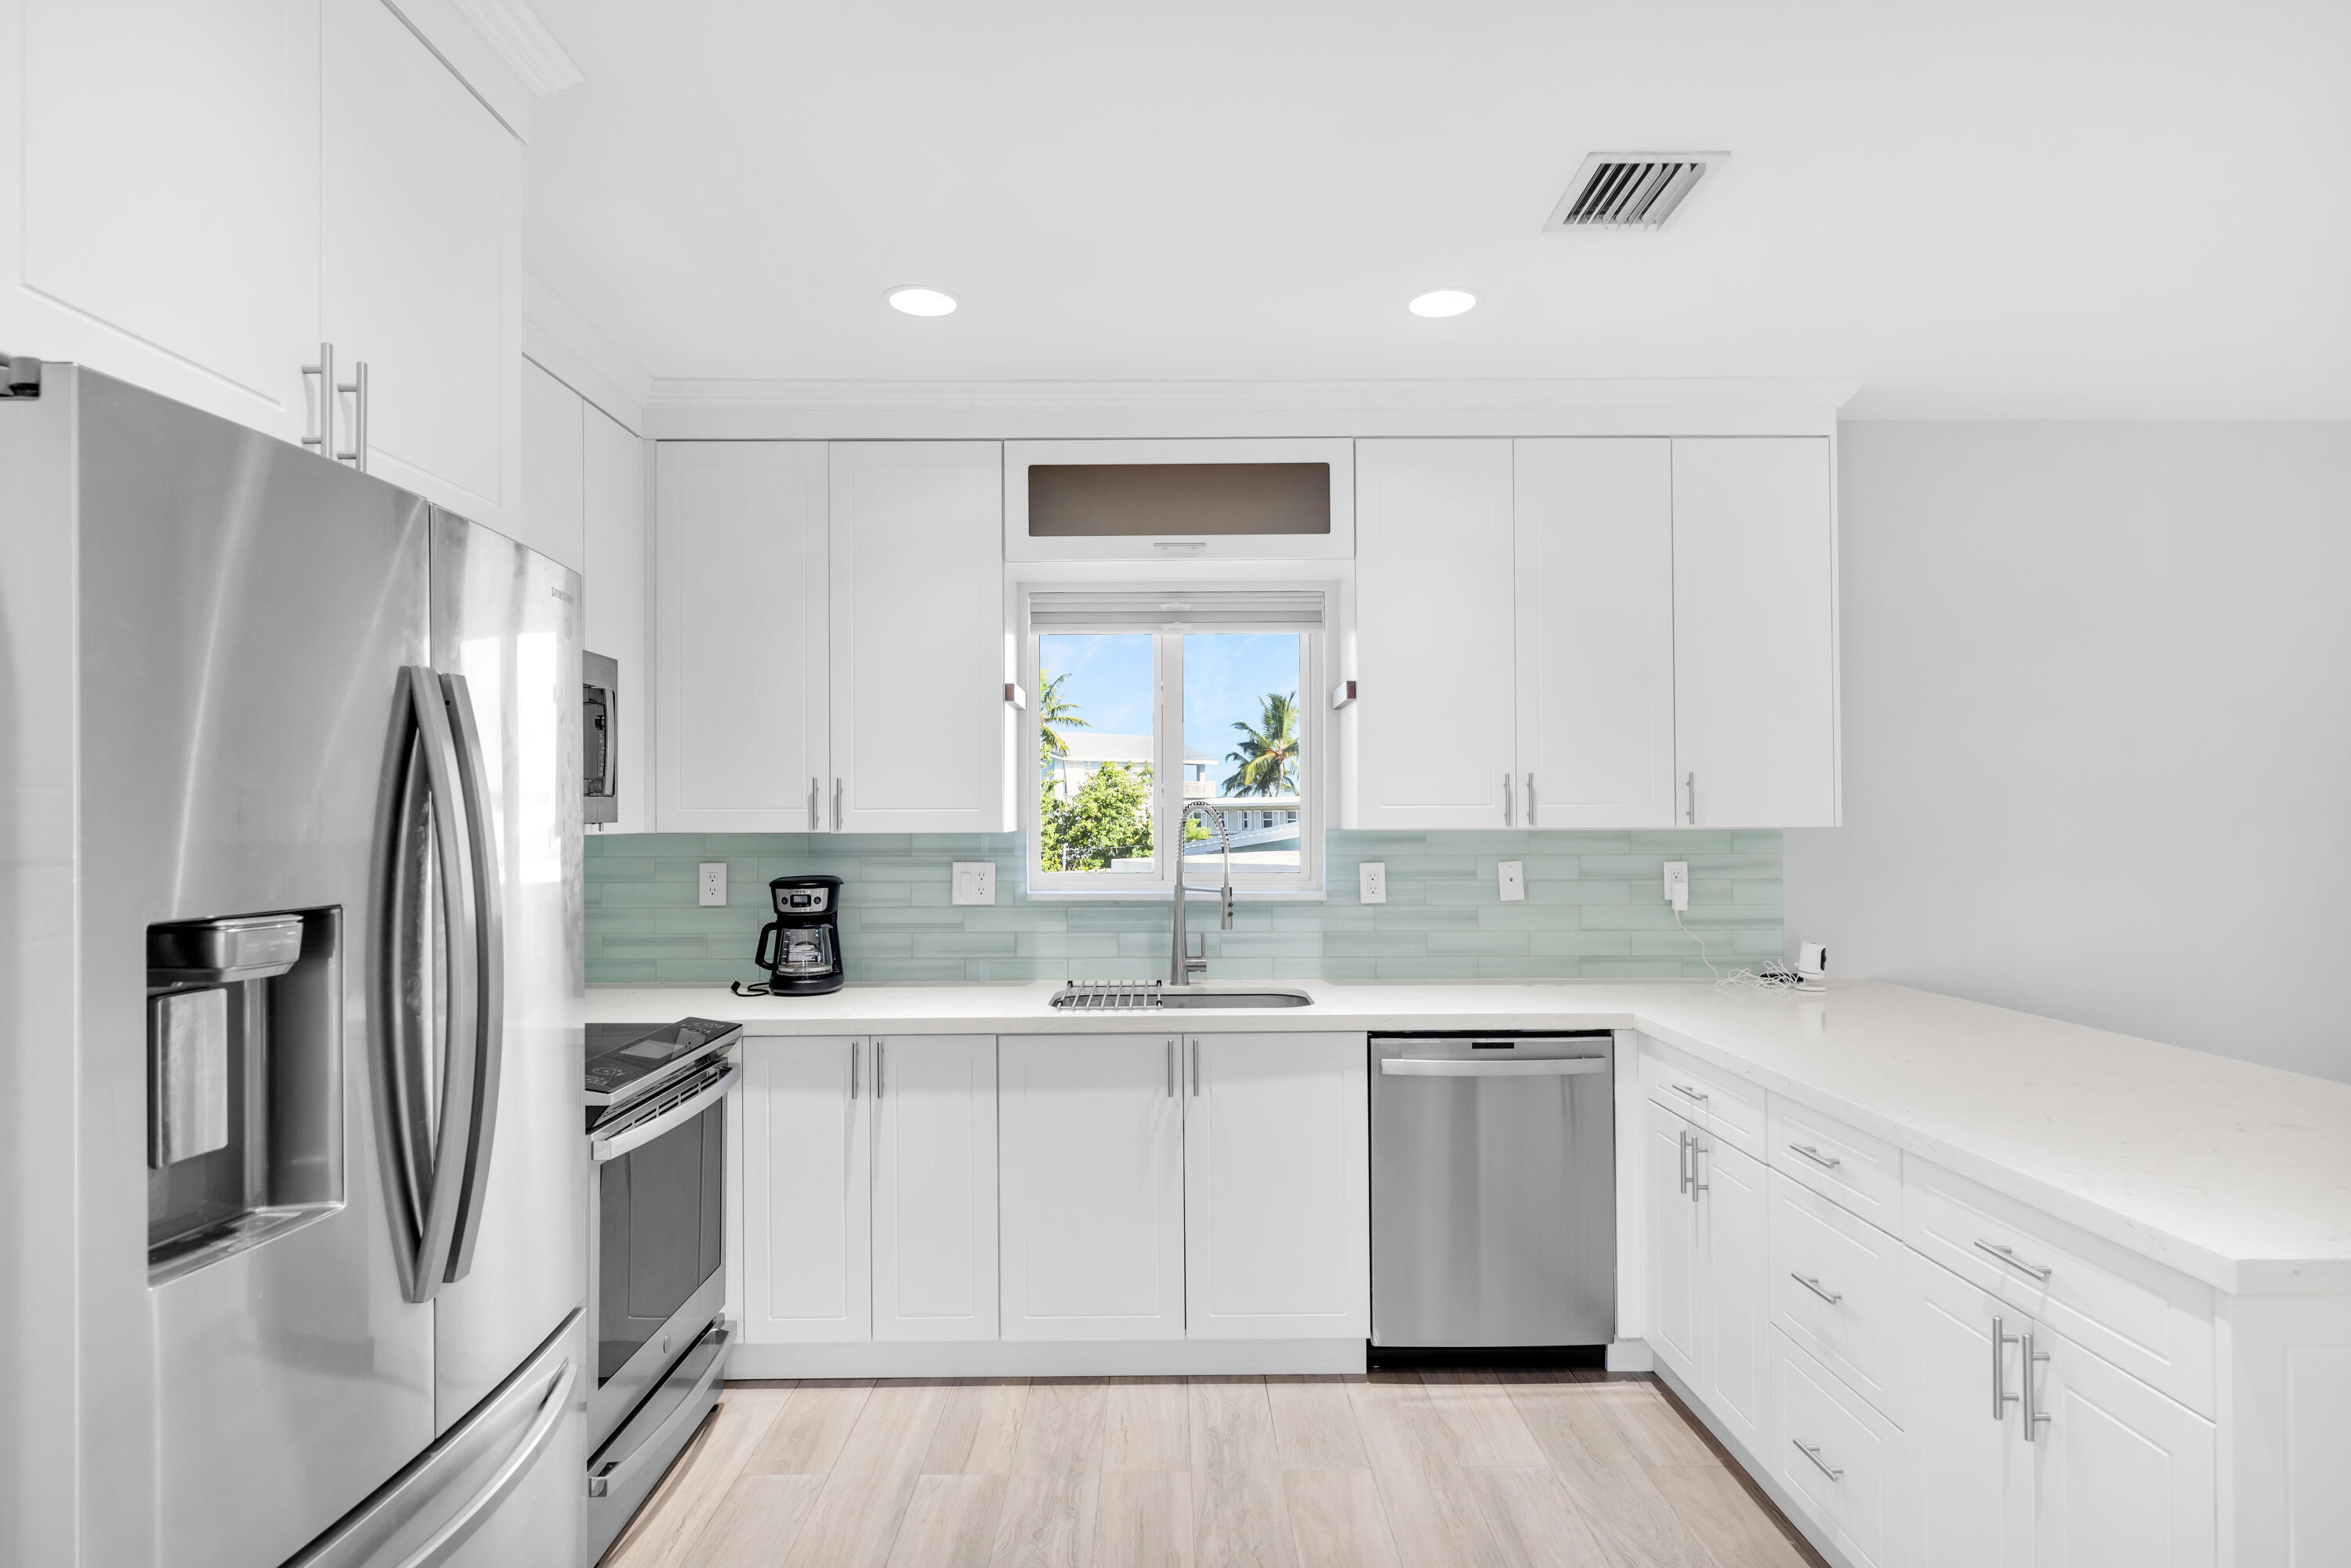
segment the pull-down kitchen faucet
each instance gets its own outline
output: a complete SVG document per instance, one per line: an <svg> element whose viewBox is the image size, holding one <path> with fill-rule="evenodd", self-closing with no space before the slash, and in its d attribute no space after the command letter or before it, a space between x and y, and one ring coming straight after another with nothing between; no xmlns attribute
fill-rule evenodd
<svg viewBox="0 0 2351 1568"><path fill-rule="evenodd" d="M1220 930L1233 929L1234 895L1230 874L1230 841L1222 812L1204 802L1186 802L1175 826L1176 885L1173 897L1169 985L1188 987L1192 974L1206 971L1207 961L1205 956L1194 957L1187 955L1186 926L1187 893L1212 892L1220 894ZM1223 856L1223 878L1221 889L1195 888L1184 882L1184 836L1186 824L1197 814L1216 826Z"/></svg>

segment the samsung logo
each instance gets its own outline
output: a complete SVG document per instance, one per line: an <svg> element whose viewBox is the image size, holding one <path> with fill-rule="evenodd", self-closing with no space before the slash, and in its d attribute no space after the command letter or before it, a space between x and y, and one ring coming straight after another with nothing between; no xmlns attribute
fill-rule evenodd
<svg viewBox="0 0 2351 1568"><path fill-rule="evenodd" d="M549 592L551 596L569 603L575 602L574 596L565 591L559 588L550 588Z"/></svg>

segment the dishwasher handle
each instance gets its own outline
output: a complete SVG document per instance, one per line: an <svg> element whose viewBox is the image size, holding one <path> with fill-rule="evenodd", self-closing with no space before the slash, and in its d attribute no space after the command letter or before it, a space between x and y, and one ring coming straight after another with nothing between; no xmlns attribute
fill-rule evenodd
<svg viewBox="0 0 2351 1568"><path fill-rule="evenodd" d="M1495 1060L1383 1058L1378 1068L1383 1076L1429 1077L1543 1077L1579 1075L1606 1071L1611 1064L1608 1058L1597 1056L1530 1060Z"/></svg>

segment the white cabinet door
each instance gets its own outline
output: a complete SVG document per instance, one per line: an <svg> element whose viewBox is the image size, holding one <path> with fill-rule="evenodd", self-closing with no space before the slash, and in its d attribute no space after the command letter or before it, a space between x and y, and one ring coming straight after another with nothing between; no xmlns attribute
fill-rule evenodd
<svg viewBox="0 0 2351 1568"><path fill-rule="evenodd" d="M1176 1340L1185 1335L1185 1238L1182 1111L1178 1092L1177 1036L1009 1036L999 1039L1002 1337L1007 1340Z"/></svg>
<svg viewBox="0 0 2351 1568"><path fill-rule="evenodd" d="M1647 1223L1647 1280L1650 1322L1647 1341L1657 1356L1693 1387L1700 1387L1700 1270L1698 1207L1689 1193L1693 1146L1700 1135L1678 1115L1653 1103L1644 1105L1644 1174Z"/></svg>
<svg viewBox="0 0 2351 1568"><path fill-rule="evenodd" d="M743 1273L746 1341L772 1343L861 1342L871 1339L871 1072L862 1039L751 1039L745 1041Z"/></svg>
<svg viewBox="0 0 2351 1568"><path fill-rule="evenodd" d="M2032 1458L2037 1479L2033 1562L2037 1568L2209 1568L2217 1558L2216 1449L2214 1425L2053 1332L2039 1328L2032 1348L2051 1357L2034 1370L2036 1404L2051 1416L2039 1429Z"/></svg>
<svg viewBox="0 0 2351 1568"><path fill-rule="evenodd" d="M996 1038L984 1036L878 1036L874 1042L874 1110L877 1117L873 1223L873 1333L876 1340L994 1340L998 1336Z"/></svg>
<svg viewBox="0 0 2351 1568"><path fill-rule="evenodd" d="M382 0L323 0L323 336L335 343L344 377L360 361L369 367L365 442L369 471L484 524L511 534L520 497L520 142Z"/></svg>
<svg viewBox="0 0 2351 1568"><path fill-rule="evenodd" d="M1366 1041L1363 1035L1270 1033L1184 1036L1187 1334L1193 1338L1364 1338L1369 1333L1369 1176Z"/></svg>
<svg viewBox="0 0 2351 1568"><path fill-rule="evenodd" d="M1702 1135L1698 1166L1703 1186L1699 1203L1703 1267L1701 1379L1713 1410L1752 1450L1760 1448L1772 1385L1767 1366L1769 1217L1766 1169L1758 1161L1711 1134Z"/></svg>
<svg viewBox="0 0 2351 1568"><path fill-rule="evenodd" d="M663 831L806 831L828 821L827 452L820 443L664 442L658 448L658 822Z"/></svg>
<svg viewBox="0 0 2351 1568"><path fill-rule="evenodd" d="M614 706L618 727L613 760L616 819L605 831L628 833L652 831L647 760L654 717L646 630L648 546L643 441L591 404L584 405L584 495L583 649L613 658L618 663L620 685Z"/></svg>
<svg viewBox="0 0 2351 1568"><path fill-rule="evenodd" d="M585 401L538 364L525 361L522 371L522 501L508 534L517 541L585 575L586 567L585 511Z"/></svg>
<svg viewBox="0 0 2351 1568"><path fill-rule="evenodd" d="M314 428L302 366L315 359L319 339L319 0L23 0L0 11L0 331L8 352L78 362L292 442Z"/></svg>
<svg viewBox="0 0 2351 1568"><path fill-rule="evenodd" d="M1000 444L986 442L860 442L831 446L831 747L836 830L863 832L973 832L1008 830L1012 707L1003 699L1008 667L1001 552Z"/></svg>
<svg viewBox="0 0 2351 1568"><path fill-rule="evenodd" d="M1356 444L1357 563L1354 645L1342 670L1358 680L1360 695L1352 708L1354 758L1353 814L1345 825L1364 829L1488 829L1517 824L1513 703L1511 451L1508 440L1364 440Z"/></svg>
<svg viewBox="0 0 2351 1568"><path fill-rule="evenodd" d="M1703 827L1834 825L1836 811L1834 542L1827 439L1823 437L1676 439L1672 443L1676 750L1684 787L1677 821Z"/></svg>
<svg viewBox="0 0 2351 1568"><path fill-rule="evenodd" d="M1672 826L1675 804L1673 478L1670 443L1662 439L1577 439L1518 440L1515 448L1518 736L1527 826L1550 829Z"/></svg>
<svg viewBox="0 0 2351 1568"><path fill-rule="evenodd" d="M1905 1247L1896 1260L1902 1300L1895 1342L1894 1377L1902 1393L1894 1415L1907 1435L1917 1484L1915 1506L1905 1527L1909 1562L1917 1568L2024 1568L2033 1561L2032 1449L2021 1440L2017 1345L1995 1343L1997 1335L2021 1336L2032 1325L1979 1289ZM2011 1397L1994 1408L1996 1354L1999 1389Z"/></svg>

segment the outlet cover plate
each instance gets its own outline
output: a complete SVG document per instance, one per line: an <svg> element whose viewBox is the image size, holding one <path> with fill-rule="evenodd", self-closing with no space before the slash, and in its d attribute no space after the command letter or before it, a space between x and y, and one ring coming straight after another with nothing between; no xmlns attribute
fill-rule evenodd
<svg viewBox="0 0 2351 1568"><path fill-rule="evenodd" d="M1519 902L1526 900L1526 893L1522 861L1499 861L1498 867L1500 902Z"/></svg>
<svg viewBox="0 0 2351 1568"><path fill-rule="evenodd" d="M1386 872L1384 862L1367 862L1359 863L1359 902L1365 904L1384 904L1386 900Z"/></svg>
<svg viewBox="0 0 2351 1568"><path fill-rule="evenodd" d="M996 863L992 862L952 862L951 878L951 904L956 905L993 905L996 902Z"/></svg>
<svg viewBox="0 0 2351 1568"><path fill-rule="evenodd" d="M727 862L698 862L698 904L703 906L722 906L727 904Z"/></svg>
<svg viewBox="0 0 2351 1568"><path fill-rule="evenodd" d="M1688 904L1688 866L1687 862L1679 861L1663 862L1663 886L1666 898L1671 907L1677 911L1687 910Z"/></svg>

